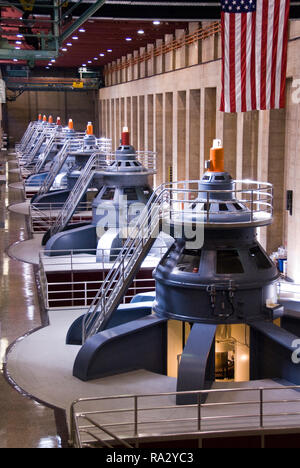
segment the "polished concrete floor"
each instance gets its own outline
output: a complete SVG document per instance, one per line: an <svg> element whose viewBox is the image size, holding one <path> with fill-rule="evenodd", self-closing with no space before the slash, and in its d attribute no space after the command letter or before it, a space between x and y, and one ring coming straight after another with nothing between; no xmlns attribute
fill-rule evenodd
<svg viewBox="0 0 300 468"><path fill-rule="evenodd" d="M23 193L19 190L8 189L8 184L19 181L19 173L9 172L14 163L8 163L6 167L7 183L2 186L0 204L3 223L0 228L0 249L1 253L0 268L0 358L1 364L0 387L0 448L60 448L63 444L57 425L60 415L54 410L23 396L14 389L7 381L4 374L5 356L8 346L21 336L31 330L41 326L42 322L35 279L34 266L14 260L7 255L7 248L13 243L27 238L26 217L5 209L8 205L21 202ZM7 159L7 153L0 154L0 159Z"/></svg>

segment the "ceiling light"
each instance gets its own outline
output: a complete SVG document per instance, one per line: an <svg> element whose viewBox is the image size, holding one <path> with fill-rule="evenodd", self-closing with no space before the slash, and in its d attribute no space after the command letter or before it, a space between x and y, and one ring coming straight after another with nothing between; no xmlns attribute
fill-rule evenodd
<svg viewBox="0 0 300 468"><path fill-rule="evenodd" d="M66 45L70 47L72 46L72 43L67 43Z"/></svg>
<svg viewBox="0 0 300 468"><path fill-rule="evenodd" d="M80 31L79 32L83 33L87 31L83 28L82 28L78 30Z"/></svg>
<svg viewBox="0 0 300 468"><path fill-rule="evenodd" d="M154 22L153 20L153 25L160 25L160 21L156 20Z"/></svg>
<svg viewBox="0 0 300 468"><path fill-rule="evenodd" d="M19 38L23 38L23 35L21 34L17 34L16 37Z"/></svg>
<svg viewBox="0 0 300 468"><path fill-rule="evenodd" d="M126 41L132 41L132 38L128 37L127 36Z"/></svg>
<svg viewBox="0 0 300 468"><path fill-rule="evenodd" d="M16 41L15 43L19 45L23 44L22 43L21 41Z"/></svg>
<svg viewBox="0 0 300 468"><path fill-rule="evenodd" d="M86 64L82 64L82 67L86 67L87 65Z"/></svg>
<svg viewBox="0 0 300 468"><path fill-rule="evenodd" d="M103 53L98 54L102 57L104 57L106 55Z"/></svg>
<svg viewBox="0 0 300 468"><path fill-rule="evenodd" d="M74 40L78 40L78 37L77 36L73 36L72 39Z"/></svg>
<svg viewBox="0 0 300 468"><path fill-rule="evenodd" d="M22 48L18 47L15 47L16 50L20 50Z"/></svg>
<svg viewBox="0 0 300 468"><path fill-rule="evenodd" d="M62 51L65 52L69 49L66 48L62 48Z"/></svg>
<svg viewBox="0 0 300 468"><path fill-rule="evenodd" d="M92 62L93 61L88 61L88 64L91 64Z"/></svg>
<svg viewBox="0 0 300 468"><path fill-rule="evenodd" d="M110 52L108 53L112 52L112 49L107 49L107 52Z"/></svg>
<svg viewBox="0 0 300 468"><path fill-rule="evenodd" d="M145 33L144 30L141 29L137 31L139 35L140 34L144 34Z"/></svg>
<svg viewBox="0 0 300 468"><path fill-rule="evenodd" d="M44 67L49 70L51 68L48 66Z"/></svg>
<svg viewBox="0 0 300 468"><path fill-rule="evenodd" d="M54 63L57 61L54 59L52 59L51 62Z"/></svg>
<svg viewBox="0 0 300 468"><path fill-rule="evenodd" d="M14 62L18 62L18 59L13 59Z"/></svg>
<svg viewBox="0 0 300 468"><path fill-rule="evenodd" d="M97 56L96 58L95 56L94 60L98 60Z"/></svg>

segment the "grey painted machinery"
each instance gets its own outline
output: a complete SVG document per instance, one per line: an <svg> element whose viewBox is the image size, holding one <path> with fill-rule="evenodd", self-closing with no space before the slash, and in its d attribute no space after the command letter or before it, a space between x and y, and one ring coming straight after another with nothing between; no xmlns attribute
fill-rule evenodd
<svg viewBox="0 0 300 468"><path fill-rule="evenodd" d="M148 253L152 245L153 228L149 228L149 206L145 208L137 224L139 225L123 248L88 312L71 325L67 338L68 343L83 344L74 363L74 375L83 381L140 368L161 373L167 373L167 324L170 319L190 324L191 331L182 353L178 372L177 391L193 391L209 388L215 377L215 338L218 325L246 324L250 330L250 379L279 378L300 384L300 374L297 365L292 361L293 343L300 331L289 319L289 314L277 300L277 286L279 272L257 240L257 228L268 225L272 222L272 184L250 181L234 181L224 169L224 152L219 140L215 140L207 166L207 170L201 181L185 181L161 186L154 195L158 209L151 212L157 218L160 230L167 226L175 239L172 245L155 270L156 293L153 297L153 314L146 316L115 320L111 329L111 319L118 316L118 306L129 285L134 273ZM177 404L196 402L194 393L179 395ZM274 325L274 319L282 318L285 328ZM155 202L153 197L148 204ZM153 340L145 345L147 339Z"/></svg>
<svg viewBox="0 0 300 468"><path fill-rule="evenodd" d="M105 160L98 157L92 159L82 172L73 189L55 225L45 236L46 245L45 249L48 255L54 255L65 254L72 250L80 250L84 252L100 250L108 250L108 262L115 256L115 249L122 247L121 227L133 222L147 203L153 192L148 179L155 171L155 158L152 152L137 152L129 143L129 133L126 127L122 134L121 144L111 158L112 162L107 165ZM68 224L70 213L74 211L76 205L90 186L99 191L92 202L92 222L86 225L82 225L75 228Z"/></svg>

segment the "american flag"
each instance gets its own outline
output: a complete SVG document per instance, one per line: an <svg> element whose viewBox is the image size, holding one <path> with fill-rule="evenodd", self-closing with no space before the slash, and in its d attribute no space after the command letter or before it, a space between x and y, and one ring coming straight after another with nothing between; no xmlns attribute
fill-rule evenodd
<svg viewBox="0 0 300 468"><path fill-rule="evenodd" d="M289 0L221 0L221 9L222 53L222 89L220 110L226 112L243 112L251 110L264 110L284 107L285 99L285 90L288 34Z"/></svg>

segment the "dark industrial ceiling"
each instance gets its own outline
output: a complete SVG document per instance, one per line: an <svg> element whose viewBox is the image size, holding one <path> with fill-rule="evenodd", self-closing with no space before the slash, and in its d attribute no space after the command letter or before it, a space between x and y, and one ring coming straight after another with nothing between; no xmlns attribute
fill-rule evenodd
<svg viewBox="0 0 300 468"><path fill-rule="evenodd" d="M166 34L173 34L176 29L187 29L189 21L198 21L218 19L220 15L220 7L219 2L208 0L204 2L171 0L147 1L140 0L132 1L106 0L104 4L60 45L60 56L49 64L43 60L35 60L35 66L52 67L80 67L84 64L91 68L100 67L116 59L126 55L159 39L163 39ZM31 4L33 8L29 13L29 18L34 19L31 24L32 32L36 34L42 32L46 35L52 29L50 8L53 3L45 0L13 0L0 3L1 14L2 38L8 40L10 49L37 49L39 46L34 38L29 45L25 38L18 37L23 26L22 16L24 12L24 6ZM82 17L96 0L78 0L74 2L68 2L64 10L72 14L64 19L66 28L74 22L78 17ZM292 0L290 17L300 18L300 3ZM160 24L153 24L153 20L160 20ZM6 60L1 63L13 63L12 60ZM22 64L22 60L18 59L18 64ZM1 48L8 47L2 44Z"/></svg>

